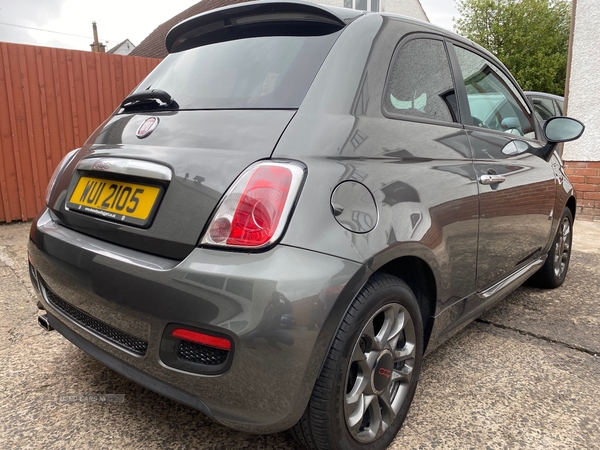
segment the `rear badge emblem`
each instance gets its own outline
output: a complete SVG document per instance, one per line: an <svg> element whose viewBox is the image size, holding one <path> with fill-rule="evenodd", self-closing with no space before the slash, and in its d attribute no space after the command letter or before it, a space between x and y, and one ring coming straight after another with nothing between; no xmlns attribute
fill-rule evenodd
<svg viewBox="0 0 600 450"><path fill-rule="evenodd" d="M111 168L111 163L107 161L99 160L95 162L94 163L91 170L94 171L105 171Z"/></svg>
<svg viewBox="0 0 600 450"><path fill-rule="evenodd" d="M154 131L158 125L159 121L159 117L150 117L143 122L139 127L136 132L136 136L141 139L146 137Z"/></svg>

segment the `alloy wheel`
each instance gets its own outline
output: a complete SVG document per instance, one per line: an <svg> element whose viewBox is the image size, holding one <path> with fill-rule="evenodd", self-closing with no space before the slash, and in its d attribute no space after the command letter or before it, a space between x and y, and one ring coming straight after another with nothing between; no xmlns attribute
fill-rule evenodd
<svg viewBox="0 0 600 450"><path fill-rule="evenodd" d="M412 378L416 354L416 334L412 317L404 307L397 303L390 303L381 308L371 316L362 330L352 352L346 376L344 410L346 424L353 438L362 443L369 443L375 441L389 428L399 412L407 397Z"/></svg>
<svg viewBox="0 0 600 450"><path fill-rule="evenodd" d="M571 224L568 217L564 216L558 231L557 241L555 246L554 261L554 272L556 277L560 279L565 271L569 261L571 246Z"/></svg>

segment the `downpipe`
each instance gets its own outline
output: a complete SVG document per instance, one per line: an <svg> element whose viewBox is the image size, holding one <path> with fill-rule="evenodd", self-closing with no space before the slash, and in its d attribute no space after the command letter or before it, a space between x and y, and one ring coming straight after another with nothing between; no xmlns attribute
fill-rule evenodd
<svg viewBox="0 0 600 450"><path fill-rule="evenodd" d="M48 320L47 314L43 314L39 316L38 317L38 324L44 329L49 332L49 331L53 331L54 329L50 324Z"/></svg>

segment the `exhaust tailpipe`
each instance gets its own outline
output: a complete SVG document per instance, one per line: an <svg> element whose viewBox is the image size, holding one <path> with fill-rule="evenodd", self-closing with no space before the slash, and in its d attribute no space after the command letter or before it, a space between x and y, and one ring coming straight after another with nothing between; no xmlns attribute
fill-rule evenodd
<svg viewBox="0 0 600 450"><path fill-rule="evenodd" d="M41 327L47 331L53 331L54 329L50 324L49 322L46 314L41 314L43 315L38 316L38 323Z"/></svg>

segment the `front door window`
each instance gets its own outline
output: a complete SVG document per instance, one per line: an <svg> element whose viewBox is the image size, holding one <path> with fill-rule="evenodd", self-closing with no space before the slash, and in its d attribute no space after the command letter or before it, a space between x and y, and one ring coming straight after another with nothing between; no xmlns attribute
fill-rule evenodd
<svg viewBox="0 0 600 450"><path fill-rule="evenodd" d="M480 127L535 139L535 130L531 115L525 103L521 98L517 88L513 84L494 64L474 53L459 47L455 47L456 53L466 88L471 117L474 125Z"/></svg>

